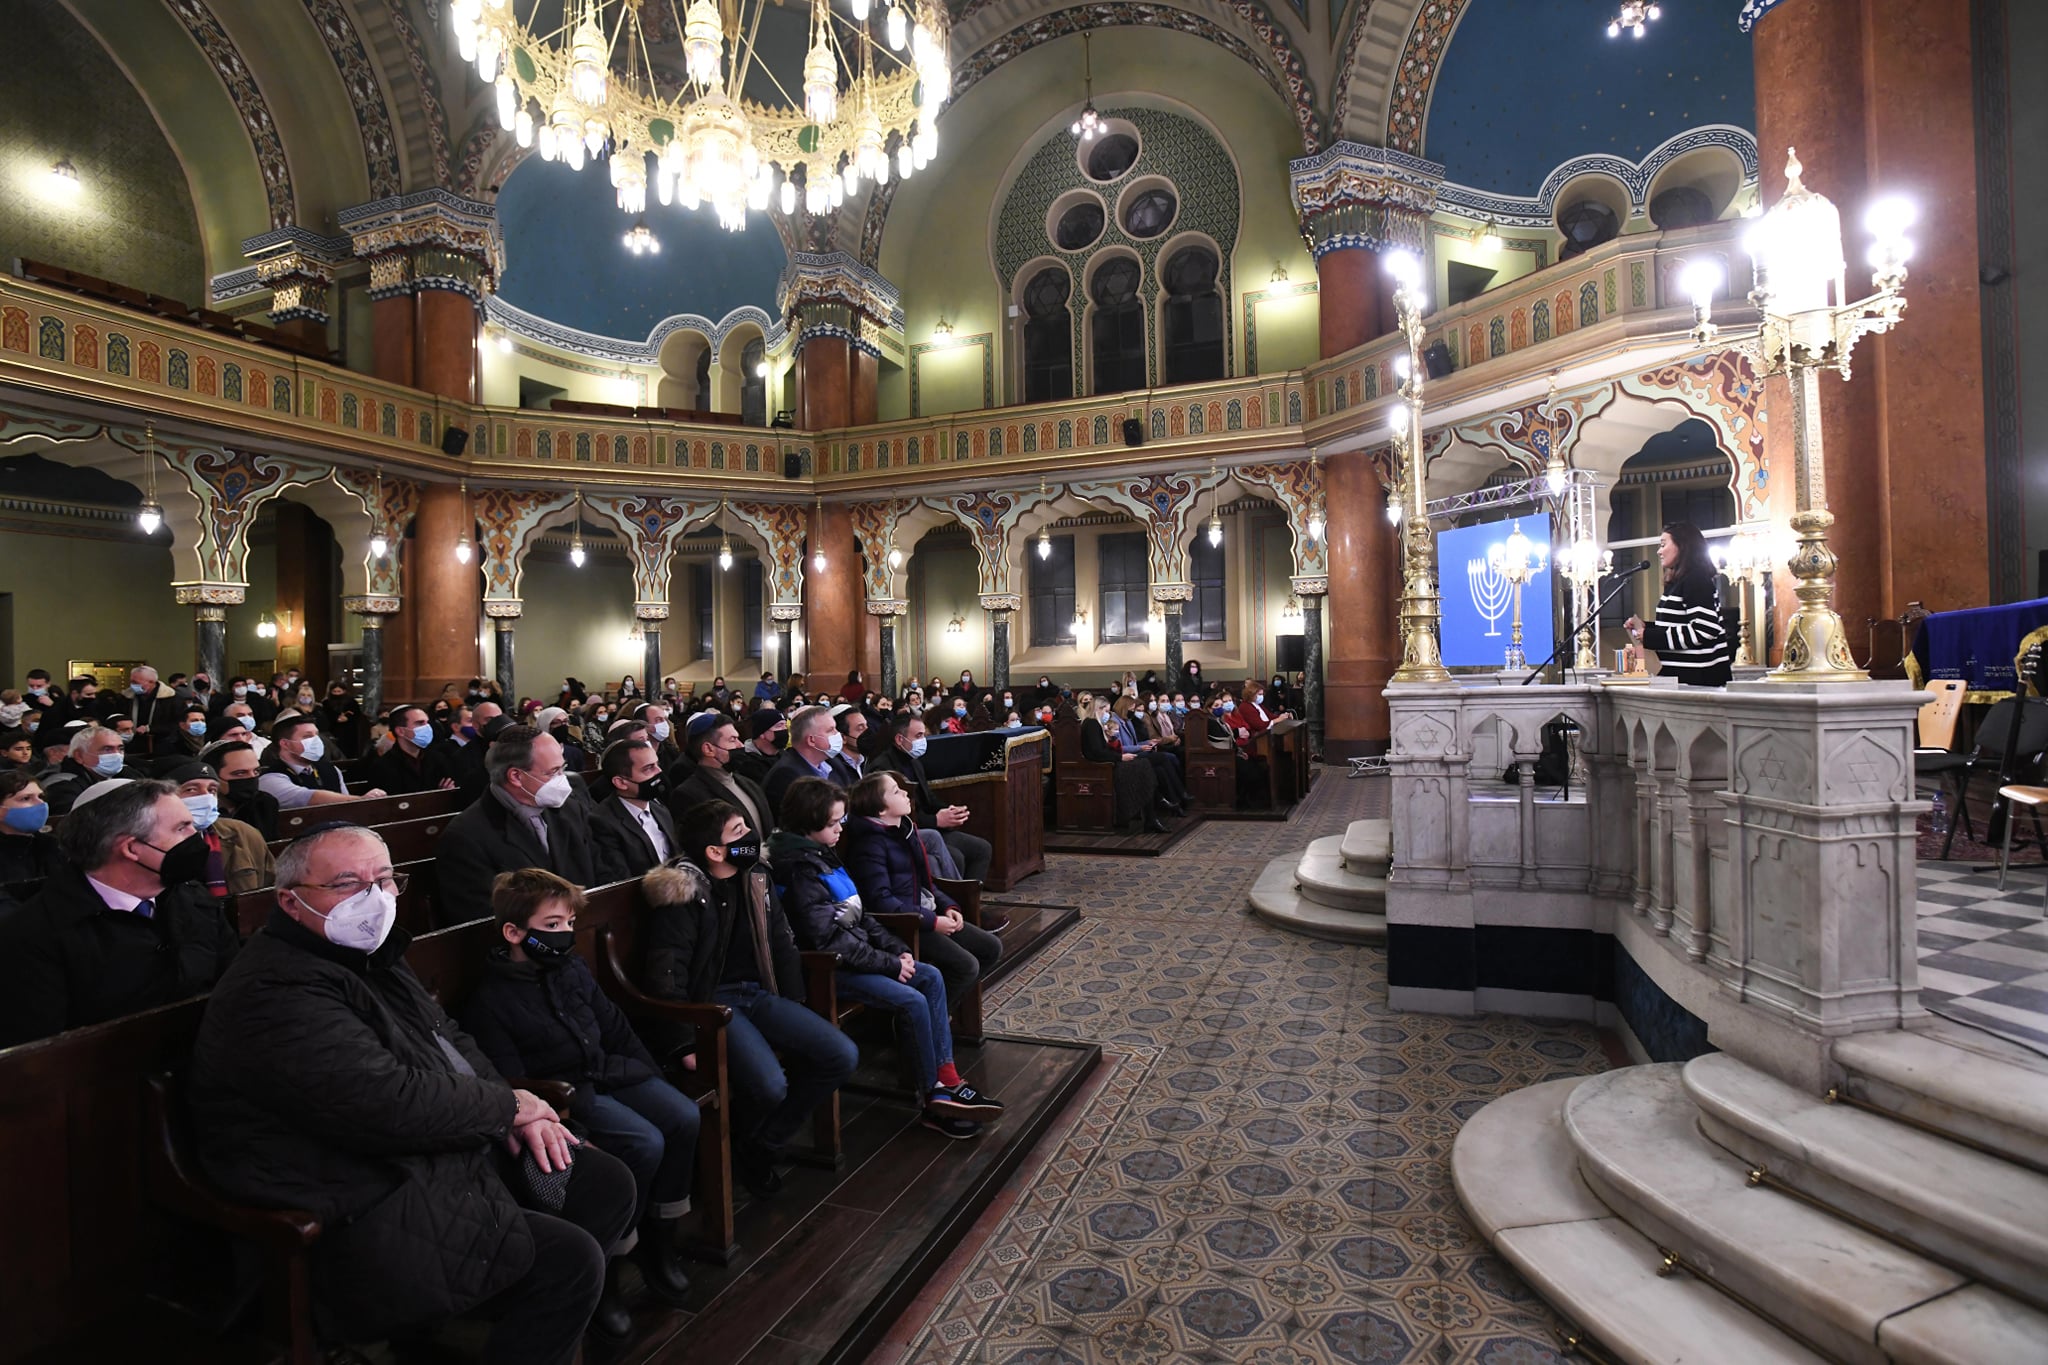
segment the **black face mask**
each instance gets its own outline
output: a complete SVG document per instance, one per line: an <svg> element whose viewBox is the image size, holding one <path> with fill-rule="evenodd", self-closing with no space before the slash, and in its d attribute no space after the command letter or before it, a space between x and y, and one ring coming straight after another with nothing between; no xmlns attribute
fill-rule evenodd
<svg viewBox="0 0 2048 1365"><path fill-rule="evenodd" d="M232 800L238 804L251 801L260 794L260 777L251 776L226 781L226 792Z"/></svg>
<svg viewBox="0 0 2048 1365"><path fill-rule="evenodd" d="M724 849L727 861L737 868L744 869L750 867L758 861L760 850L759 842L751 837L747 840L726 845Z"/></svg>
<svg viewBox="0 0 2048 1365"><path fill-rule="evenodd" d="M575 934L573 930L542 931L529 929L521 946L541 965L558 965L574 956Z"/></svg>
<svg viewBox="0 0 2048 1365"><path fill-rule="evenodd" d="M156 874L167 888L180 883L201 880L206 876L211 851L203 834L197 832L164 850L153 844L146 845L162 853L162 859Z"/></svg>
<svg viewBox="0 0 2048 1365"><path fill-rule="evenodd" d="M665 776L659 774L638 783L632 799L653 802L664 800L666 795Z"/></svg>
<svg viewBox="0 0 2048 1365"><path fill-rule="evenodd" d="M570 742L570 727L566 724L558 724L550 728L549 734L563 744Z"/></svg>

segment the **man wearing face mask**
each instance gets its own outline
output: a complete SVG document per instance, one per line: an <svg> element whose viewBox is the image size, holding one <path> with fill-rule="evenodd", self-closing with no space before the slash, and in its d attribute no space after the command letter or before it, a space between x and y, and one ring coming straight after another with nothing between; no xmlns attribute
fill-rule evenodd
<svg viewBox="0 0 2048 1365"><path fill-rule="evenodd" d="M632 877L595 843L590 823L592 808L588 800L575 800L559 742L526 726L512 725L499 732L487 755L488 786L485 794L451 821L435 849L439 862L436 911L439 922L450 926L490 915L490 887L498 873L532 866L547 869L584 888Z"/></svg>
<svg viewBox="0 0 2048 1365"><path fill-rule="evenodd" d="M734 771L733 760L744 751L733 719L712 711L693 716L685 737L685 760L667 771L668 805L679 826L686 812L706 802L728 802L741 810L751 830L764 842L775 831L774 808L758 783Z"/></svg>
<svg viewBox="0 0 2048 1365"><path fill-rule="evenodd" d="M599 802L591 819L592 830L607 859L628 876L638 876L670 859L678 851L673 819L665 801L666 787L659 758L651 739L636 739L612 745L605 752L601 771L604 785L610 789L606 800Z"/></svg>
<svg viewBox="0 0 2048 1365"><path fill-rule="evenodd" d="M425 710L414 704L402 704L389 712L387 722L393 741L390 749L368 766L368 779L378 788L392 795L420 793L432 790L453 790L457 785L449 752L454 746L440 742Z"/></svg>
<svg viewBox="0 0 2048 1365"><path fill-rule="evenodd" d="M128 690L105 712L107 719L124 718L132 721L139 753L154 753L176 733L176 728L182 717L182 701L171 687L160 682L156 669L145 664L130 670Z"/></svg>
<svg viewBox="0 0 2048 1365"><path fill-rule="evenodd" d="M273 744L260 761L260 789L274 798L285 811L358 799L348 794L345 779L326 752L326 742L314 720L305 714L278 720L273 727ZM386 794L381 789L373 788L362 795L368 799Z"/></svg>
<svg viewBox="0 0 2048 1365"><path fill-rule="evenodd" d="M250 744L231 739L217 744L208 751L205 760L221 780L220 807L224 815L253 827L267 840L278 838L280 807L275 799L261 790L258 753Z"/></svg>
<svg viewBox="0 0 2048 1365"><path fill-rule="evenodd" d="M574 1357L604 1287L606 1259L631 1229L637 1196L631 1171L609 1154L579 1143L545 1101L508 1084L473 1040L442 1011L403 960L411 936L394 925L402 878L374 831L330 825L301 836L279 861L277 905L263 931L211 994L193 1051L188 1108L202 1168L229 1197L261 1206L309 1209L325 1226L309 1257L315 1330L327 1341L367 1341L432 1329L453 1316L473 1314L493 1323L484 1361L567 1363ZM556 1174L561 1184L528 1180L533 1169ZM536 1211L547 1187L558 1192L549 1212Z"/></svg>
<svg viewBox="0 0 2048 1365"><path fill-rule="evenodd" d="M225 786L213 768L195 759L175 764L161 776L176 785L177 794L190 812L208 851L207 869L202 881L216 898L269 886L274 880L274 860L261 831L222 812L222 802Z"/></svg>
<svg viewBox="0 0 2048 1365"><path fill-rule="evenodd" d="M144 772L129 764L124 746L117 732L105 727L86 724L74 731L68 743L66 756L55 771L42 774L41 780L53 817L66 815L92 786L114 779L139 780L147 777Z"/></svg>
<svg viewBox="0 0 2048 1365"><path fill-rule="evenodd" d="M779 814L782 798L794 781L806 777L819 778L843 787L850 787L850 769L837 760L843 749L843 739L833 722L828 707L812 706L796 712L789 721L790 746L773 765L762 785L768 800Z"/></svg>
<svg viewBox="0 0 2048 1365"><path fill-rule="evenodd" d="M155 766L162 767L166 762L182 763L198 756L207 743L208 722L202 703L188 702L178 708L179 722L174 732L157 744L155 751Z"/></svg>
<svg viewBox="0 0 2048 1365"><path fill-rule="evenodd" d="M940 805L925 775L922 759L928 742L924 720L907 707L896 712L890 726L892 743L871 765L872 771L891 770L903 776L910 786L913 803L913 816L935 872L943 878L983 881L992 858L992 845L963 829L970 814L966 806ZM1000 923L988 922L989 929L1000 928Z"/></svg>
<svg viewBox="0 0 2048 1365"><path fill-rule="evenodd" d="M676 742L671 709L667 705L653 704L642 708L638 718L647 726L649 739L656 745L658 759L663 771L681 759L681 746Z"/></svg>
<svg viewBox="0 0 2048 1365"><path fill-rule="evenodd" d="M730 770L759 784L764 784L772 767L788 739L789 727L782 711L772 706L763 706L747 719L747 729L751 738L729 761Z"/></svg>
<svg viewBox="0 0 2048 1365"><path fill-rule="evenodd" d="M46 880L41 891L0 922L0 1047L34 1040L182 999L209 989L240 948L236 929L203 884L209 850L190 813L170 783L144 780L97 783L77 800L58 837L69 865Z"/></svg>

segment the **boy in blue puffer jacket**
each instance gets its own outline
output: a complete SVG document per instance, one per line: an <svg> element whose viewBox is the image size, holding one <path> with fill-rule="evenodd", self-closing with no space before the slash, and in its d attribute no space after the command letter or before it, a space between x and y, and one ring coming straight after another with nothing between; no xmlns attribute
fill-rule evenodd
<svg viewBox="0 0 2048 1365"><path fill-rule="evenodd" d="M790 784L778 813L779 829L770 842L770 862L784 910L803 948L838 953L837 992L896 1016L913 1053L925 1125L951 1138L970 1139L983 1131L978 1119L999 1116L1001 1103L965 1083L954 1066L946 986L937 968L917 961L904 944L863 911L853 880L835 857L847 806L844 792L821 779L802 778Z"/></svg>

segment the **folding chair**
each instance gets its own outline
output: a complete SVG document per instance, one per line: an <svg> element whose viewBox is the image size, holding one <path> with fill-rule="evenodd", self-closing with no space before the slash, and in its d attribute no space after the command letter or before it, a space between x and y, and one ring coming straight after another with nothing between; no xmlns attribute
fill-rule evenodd
<svg viewBox="0 0 2048 1365"><path fill-rule="evenodd" d="M2012 804L2026 806L2034 820L2038 843L2040 833L2038 813L2041 806L2048 803L2048 787L2015 784L2002 787L1998 796ZM2004 827L2004 835L2000 846L1998 887L2004 889L2012 842L2012 813L2009 808ZM2044 892L2044 914L2048 914L2048 892Z"/></svg>
<svg viewBox="0 0 2048 1365"><path fill-rule="evenodd" d="M1943 845L1942 860L1949 858L1957 827L1968 825L1973 838L1977 837L1968 812L1967 799L1972 779L1982 770L1995 776L2000 788L2029 782L2039 776L2039 758L2048 748L2048 697L2008 697L1994 704L1978 730L1974 749L1968 754L1951 753L1923 756L1916 751L1916 775L1955 776L1954 814ZM2007 805L2002 796L1992 812L1994 827ZM1985 831L1987 840L1997 836L1996 828Z"/></svg>

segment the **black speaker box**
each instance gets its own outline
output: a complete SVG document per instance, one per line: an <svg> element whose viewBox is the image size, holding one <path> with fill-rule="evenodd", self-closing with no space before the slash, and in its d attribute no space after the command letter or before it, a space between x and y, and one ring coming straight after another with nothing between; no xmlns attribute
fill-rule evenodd
<svg viewBox="0 0 2048 1365"><path fill-rule="evenodd" d="M1455 367L1446 344L1440 341L1426 348L1423 356L1427 376L1433 379L1446 377L1452 373Z"/></svg>
<svg viewBox="0 0 2048 1365"><path fill-rule="evenodd" d="M441 448L446 455L459 456L465 451L470 434L466 428L451 425L445 429L441 443Z"/></svg>
<svg viewBox="0 0 2048 1365"><path fill-rule="evenodd" d="M1306 665L1306 637L1301 635L1280 635L1275 640L1275 670L1282 672L1304 672Z"/></svg>
<svg viewBox="0 0 2048 1365"><path fill-rule="evenodd" d="M783 461L783 478L790 480L796 480L802 478L802 455L797 452L786 452Z"/></svg>
<svg viewBox="0 0 2048 1365"><path fill-rule="evenodd" d="M1122 426L1122 433L1124 442L1127 446L1134 447L1142 445L1144 440L1144 429L1142 421L1134 416L1124 419Z"/></svg>

